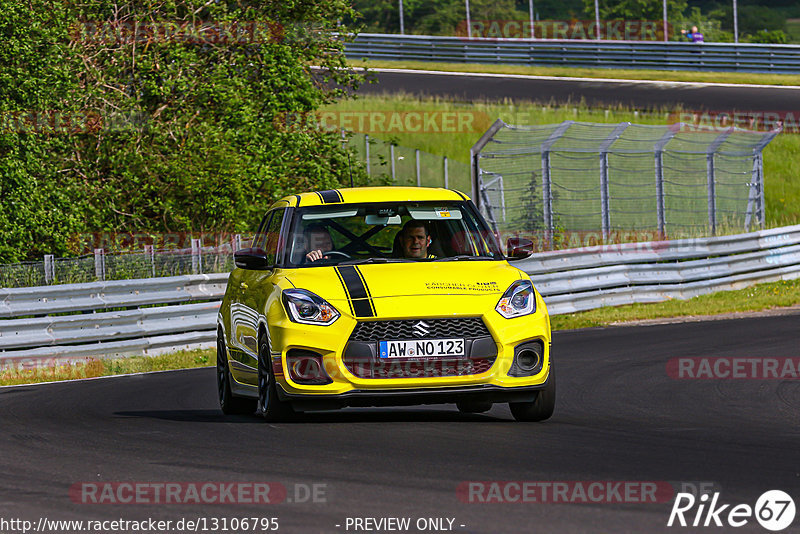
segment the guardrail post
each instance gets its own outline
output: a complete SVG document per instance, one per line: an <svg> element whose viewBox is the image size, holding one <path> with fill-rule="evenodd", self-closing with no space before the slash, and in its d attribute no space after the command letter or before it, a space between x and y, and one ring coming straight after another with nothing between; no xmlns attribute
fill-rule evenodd
<svg viewBox="0 0 800 534"><path fill-rule="evenodd" d="M151 266L152 277L156 277L155 256L155 249L154 245L144 245L144 254L146 259L148 259Z"/></svg>
<svg viewBox="0 0 800 534"><path fill-rule="evenodd" d="M200 239L194 239L194 237L191 241L192 269L193 274L202 274L203 270L202 269L201 241Z"/></svg>
<svg viewBox="0 0 800 534"><path fill-rule="evenodd" d="M46 254L44 257L44 275L46 284L51 284L54 280L54 255L50 254Z"/></svg>
<svg viewBox="0 0 800 534"><path fill-rule="evenodd" d="M732 127L721 134L709 145L706 155L707 160L708 204L709 229L712 236L716 235L717 216L716 211L715 173L715 155L717 151L722 144L733 131Z"/></svg>
<svg viewBox="0 0 800 534"><path fill-rule="evenodd" d="M366 172L367 176L371 176L370 161L369 135L365 135L365 154Z"/></svg>
<svg viewBox="0 0 800 534"><path fill-rule="evenodd" d="M448 165L448 160L447 156L444 156L443 160L444 172L444 188L449 189Z"/></svg>
<svg viewBox="0 0 800 534"><path fill-rule="evenodd" d="M94 249L94 254L95 274L98 281L105 281L106 272L105 259L104 249L99 248Z"/></svg>
<svg viewBox="0 0 800 534"><path fill-rule="evenodd" d="M683 124L679 123L663 135L656 143L654 147L655 167L656 196L657 204L657 224L658 232L662 239L666 238L665 201L663 183L664 178L663 173L663 153L666 145L676 134L682 128Z"/></svg>
<svg viewBox="0 0 800 534"><path fill-rule="evenodd" d="M396 179L395 156L395 146L392 142L392 144L390 144L390 149L391 171L391 175L392 183L395 183Z"/></svg>
<svg viewBox="0 0 800 534"><path fill-rule="evenodd" d="M415 149L415 153L416 175L416 181L417 187L421 187L420 161L420 151L419 149Z"/></svg>
<svg viewBox="0 0 800 534"><path fill-rule="evenodd" d="M600 185L601 203L601 221L603 240L608 240L610 232L610 196L608 178L608 151L610 147L621 135L624 131L632 123L628 122L624 122L617 125L610 135L602 142L599 149L600 155L600 175L601 181Z"/></svg>

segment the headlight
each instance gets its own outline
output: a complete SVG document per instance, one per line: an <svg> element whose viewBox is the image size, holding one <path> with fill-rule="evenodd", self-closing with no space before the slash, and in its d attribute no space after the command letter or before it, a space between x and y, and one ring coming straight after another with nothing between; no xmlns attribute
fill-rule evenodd
<svg viewBox="0 0 800 534"><path fill-rule="evenodd" d="M532 283L527 280L521 280L515 282L508 288L499 301L496 307L496 311L504 317L508 319L530 314L536 312L536 301L535 294Z"/></svg>
<svg viewBox="0 0 800 534"><path fill-rule="evenodd" d="M322 325L329 325L336 321L340 315L338 311L329 303L317 295L309 291L300 289L289 289L283 291L282 298L290 319L294 322L305 324Z"/></svg>

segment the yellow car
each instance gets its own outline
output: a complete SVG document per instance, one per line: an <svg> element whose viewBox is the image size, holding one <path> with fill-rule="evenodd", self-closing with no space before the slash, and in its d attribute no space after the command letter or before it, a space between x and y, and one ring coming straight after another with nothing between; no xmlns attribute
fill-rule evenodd
<svg viewBox="0 0 800 534"><path fill-rule="evenodd" d="M376 187L320 191L286 197L271 206L259 226L251 248L238 251L218 317L217 382L221 410L227 414L256 412L271 420L284 419L297 412L345 407L455 403L462 412L477 413L489 410L493 403L508 402L516 420L539 421L551 417L555 401L555 378L550 359L550 324L546 306L527 274L506 261L529 256L533 243L510 238L506 258L494 235L469 198L457 191L428 188Z"/></svg>

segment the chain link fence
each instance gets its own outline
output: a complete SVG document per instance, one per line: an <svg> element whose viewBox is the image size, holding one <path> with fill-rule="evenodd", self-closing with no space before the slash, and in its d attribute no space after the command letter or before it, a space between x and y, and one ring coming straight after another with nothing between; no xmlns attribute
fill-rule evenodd
<svg viewBox="0 0 800 534"><path fill-rule="evenodd" d="M638 233L646 239L694 237L740 232L764 226L764 206L762 150L779 132L757 132L730 128L719 131L703 131L680 124L653 126L628 123L602 124L567 121L560 124L537 126L513 126L497 120L472 149L473 178L481 210L499 233L527 233L542 249L563 248L576 245L570 236L593 234L602 242L619 242L617 235Z"/></svg>
<svg viewBox="0 0 800 534"><path fill-rule="evenodd" d="M343 134L343 138L354 150L364 164L373 185L384 185L438 187L457 190L468 193L471 189L470 169L469 164L443 156L439 156L416 149L402 146L361 133Z"/></svg>
<svg viewBox="0 0 800 534"><path fill-rule="evenodd" d="M93 254L67 258L56 258L52 255L45 255L43 261L25 262L0 266L0 287L30 287L57 284L84 283L109 280L138 279L195 274L230 272L234 266L233 251L248 245L248 239L237 235L230 242L215 246L202 246L199 239L193 239L191 249L158 249L152 246L144 246L140 251L111 252L101 249L95 249Z"/></svg>

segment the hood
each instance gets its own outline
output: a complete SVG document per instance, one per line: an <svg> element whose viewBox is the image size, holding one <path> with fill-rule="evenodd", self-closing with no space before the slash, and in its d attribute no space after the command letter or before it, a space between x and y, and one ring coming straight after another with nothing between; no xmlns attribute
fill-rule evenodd
<svg viewBox="0 0 800 534"><path fill-rule="evenodd" d="M428 262L352 265L335 267L331 266L299 269L287 274L287 278L295 287L309 290L322 297L341 310L350 310L356 318L471 314L480 315L488 308L492 308L505 290L525 274L503 261L463 261L459 262Z"/></svg>

